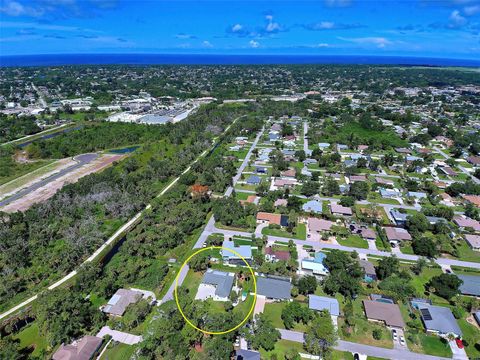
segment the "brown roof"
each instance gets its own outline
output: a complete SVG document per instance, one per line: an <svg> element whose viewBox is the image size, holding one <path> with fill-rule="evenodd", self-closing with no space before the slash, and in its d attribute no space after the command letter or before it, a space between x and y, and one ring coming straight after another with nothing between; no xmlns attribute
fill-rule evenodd
<svg viewBox="0 0 480 360"><path fill-rule="evenodd" d="M467 228L472 228L476 231L480 231L480 223L476 220L463 216L459 216L457 215L458 216L454 216L453 220L455 224L456 224L460 227Z"/></svg>
<svg viewBox="0 0 480 360"><path fill-rule="evenodd" d="M337 214L348 215L352 215L352 209L348 207L345 207L339 204L333 203L330 205L331 211L332 213Z"/></svg>
<svg viewBox="0 0 480 360"><path fill-rule="evenodd" d="M467 159L468 162L474 165L480 165L480 156L469 156Z"/></svg>
<svg viewBox="0 0 480 360"><path fill-rule="evenodd" d="M118 289L117 291L103 308L103 312L113 315L122 316L126 310L129 305L138 302L142 297L142 293L134 290L122 289Z"/></svg>
<svg viewBox="0 0 480 360"><path fill-rule="evenodd" d="M362 229L361 232L361 236L365 239L375 239L376 237L376 232L374 230L370 229L366 228L368 229Z"/></svg>
<svg viewBox="0 0 480 360"><path fill-rule="evenodd" d="M281 260L287 261L290 259L290 255L289 251L283 250L278 250L274 251L272 247L268 247L265 249L265 253L269 255L274 255L276 259Z"/></svg>
<svg viewBox="0 0 480 360"><path fill-rule="evenodd" d="M381 177L377 177L376 176L375 181L380 184L393 185L394 183L394 181L390 179L386 179Z"/></svg>
<svg viewBox="0 0 480 360"><path fill-rule="evenodd" d="M480 236L478 235L466 234L465 237L466 240L472 248L480 248Z"/></svg>
<svg viewBox="0 0 480 360"><path fill-rule="evenodd" d="M328 231L335 224L331 221L322 219L314 218L308 218L308 227L310 231L320 232L321 231Z"/></svg>
<svg viewBox="0 0 480 360"><path fill-rule="evenodd" d="M93 356L96 351L100 346L103 340L103 339L93 336L85 336L75 343L67 345L61 345L57 351L53 354L52 359L55 360L90 360Z"/></svg>
<svg viewBox="0 0 480 360"><path fill-rule="evenodd" d="M462 197L469 202L478 207L480 207L480 196L476 195L463 195Z"/></svg>
<svg viewBox="0 0 480 360"><path fill-rule="evenodd" d="M405 324L402 317L399 306L397 304L393 304L370 300L363 300L365 311L366 317L373 320L384 321L387 326L391 326L399 328L404 328Z"/></svg>
<svg viewBox="0 0 480 360"><path fill-rule="evenodd" d="M281 172L281 176L288 177L295 177L296 173L295 169L289 169L285 171L283 171Z"/></svg>
<svg viewBox="0 0 480 360"><path fill-rule="evenodd" d="M387 237L389 241L393 241L412 240L411 236L408 231L402 228L389 227L385 227L384 229L386 233Z"/></svg>
<svg viewBox="0 0 480 360"><path fill-rule="evenodd" d="M270 224L274 224L281 225L281 214L275 214L264 212L258 212L257 215L257 221L266 221L270 223Z"/></svg>
<svg viewBox="0 0 480 360"><path fill-rule="evenodd" d="M287 206L288 203L287 199L277 199L274 203L274 207L283 206Z"/></svg>
<svg viewBox="0 0 480 360"><path fill-rule="evenodd" d="M365 175L351 175L349 178L349 179L351 182L362 181L367 181L367 179Z"/></svg>

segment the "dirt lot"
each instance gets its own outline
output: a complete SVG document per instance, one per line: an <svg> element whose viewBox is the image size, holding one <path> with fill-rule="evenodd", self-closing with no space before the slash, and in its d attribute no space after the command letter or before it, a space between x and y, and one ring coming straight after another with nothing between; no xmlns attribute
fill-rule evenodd
<svg viewBox="0 0 480 360"><path fill-rule="evenodd" d="M125 157L125 155L111 154L102 154L95 159L76 168L64 175L54 179L43 186L21 197L2 207L1 210L5 212L9 212L24 211L34 204L44 201L52 196L67 183L74 183L84 176L100 171L111 165L113 162L118 161Z"/></svg>

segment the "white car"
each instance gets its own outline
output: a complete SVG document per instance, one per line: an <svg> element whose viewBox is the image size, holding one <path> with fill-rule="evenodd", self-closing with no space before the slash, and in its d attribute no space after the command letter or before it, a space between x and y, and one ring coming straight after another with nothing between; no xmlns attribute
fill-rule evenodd
<svg viewBox="0 0 480 360"><path fill-rule="evenodd" d="M400 336L400 344L403 346L405 346L405 340L403 336Z"/></svg>

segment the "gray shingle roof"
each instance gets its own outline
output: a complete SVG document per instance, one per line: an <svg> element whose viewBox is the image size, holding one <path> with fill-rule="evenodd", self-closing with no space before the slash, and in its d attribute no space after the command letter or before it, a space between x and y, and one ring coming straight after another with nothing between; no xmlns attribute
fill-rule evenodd
<svg viewBox="0 0 480 360"><path fill-rule="evenodd" d="M291 293L292 285L288 279L281 279L261 277L257 277L256 281L257 283L257 295L262 295L268 298L283 300L291 300Z"/></svg>
<svg viewBox="0 0 480 360"><path fill-rule="evenodd" d="M234 278L234 274L226 272L218 271L209 269L204 275L203 280L202 278L202 283L216 286L215 294L220 297L228 297L230 293L233 286Z"/></svg>
<svg viewBox="0 0 480 360"><path fill-rule="evenodd" d="M241 349L236 351L236 355L235 359L238 360L260 360L260 353L255 351Z"/></svg>
<svg viewBox="0 0 480 360"><path fill-rule="evenodd" d="M129 305L138 302L142 297L142 293L133 290L123 289L118 289L116 293L115 293L104 307L103 312L118 316L122 316L126 310Z"/></svg>
<svg viewBox="0 0 480 360"><path fill-rule="evenodd" d="M459 279L460 279L464 282L463 283L460 287L460 292L465 295L467 295L480 296L480 276L468 275L457 275Z"/></svg>
<svg viewBox="0 0 480 360"><path fill-rule="evenodd" d="M434 331L444 334L452 333L458 336L462 336L462 332L458 325L456 320L453 315L450 309L446 307L437 306L425 304L418 304L418 307L421 313L422 320L427 330Z"/></svg>

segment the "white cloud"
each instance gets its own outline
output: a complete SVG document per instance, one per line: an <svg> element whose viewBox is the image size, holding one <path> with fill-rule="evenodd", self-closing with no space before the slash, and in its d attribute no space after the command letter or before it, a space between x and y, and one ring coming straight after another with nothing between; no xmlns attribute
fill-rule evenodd
<svg viewBox="0 0 480 360"><path fill-rule="evenodd" d="M44 11L41 9L37 9L27 6L25 6L20 3L16 1L7 1L4 6L0 7L0 12L13 17L23 16L38 17L44 15Z"/></svg>
<svg viewBox="0 0 480 360"><path fill-rule="evenodd" d="M320 43L318 44L317 44L313 47L320 48L326 48L330 46L329 44L325 43Z"/></svg>
<svg viewBox="0 0 480 360"><path fill-rule="evenodd" d="M462 26L466 24L467 22L466 18L462 16L458 10L453 10L449 18L449 27L453 28L457 28Z"/></svg>
<svg viewBox="0 0 480 360"><path fill-rule="evenodd" d="M242 25L237 23L238 24L233 25L231 29L232 32L238 32L242 30L243 28L243 26Z"/></svg>
<svg viewBox="0 0 480 360"><path fill-rule="evenodd" d="M472 16L477 14L480 13L480 5L475 5L473 6L468 6L463 9L464 12L466 16Z"/></svg>
<svg viewBox="0 0 480 360"><path fill-rule="evenodd" d="M77 27L69 26L56 25L36 23L34 22L27 22L5 21L0 21L0 28L9 28L20 29L25 28L39 30L53 31L76 32L86 32L99 33L101 32L96 30L90 29L86 29Z"/></svg>
<svg viewBox="0 0 480 360"><path fill-rule="evenodd" d="M206 48L212 48L213 46L213 44L206 40L202 42L202 46Z"/></svg>
<svg viewBox="0 0 480 360"><path fill-rule="evenodd" d="M265 31L269 33L281 31L281 27L279 23L274 21L273 19L273 15L266 15L265 17L268 22L265 28Z"/></svg>
<svg viewBox="0 0 480 360"><path fill-rule="evenodd" d="M260 45L260 43L254 40L250 40L249 45L252 48L258 48Z"/></svg>
<svg viewBox="0 0 480 360"><path fill-rule="evenodd" d="M325 0L325 4L330 7L345 7L350 5L351 4L351 0Z"/></svg>
<svg viewBox="0 0 480 360"><path fill-rule="evenodd" d="M384 48L387 46L392 44L392 42L386 38L382 37L368 37L352 38L338 37L338 39L359 44L367 44L375 45L379 48Z"/></svg>
<svg viewBox="0 0 480 360"><path fill-rule="evenodd" d="M320 29L332 29L336 26L335 25L333 22L327 21L323 21L318 24L317 23L317 28Z"/></svg>

